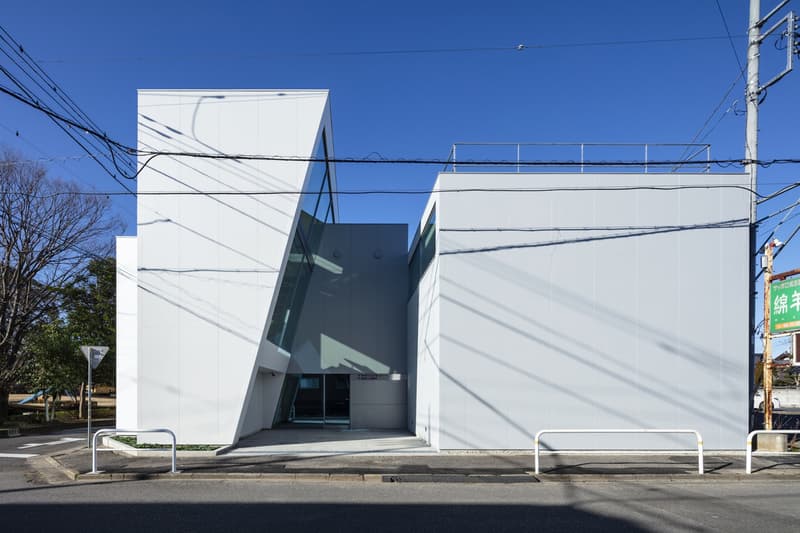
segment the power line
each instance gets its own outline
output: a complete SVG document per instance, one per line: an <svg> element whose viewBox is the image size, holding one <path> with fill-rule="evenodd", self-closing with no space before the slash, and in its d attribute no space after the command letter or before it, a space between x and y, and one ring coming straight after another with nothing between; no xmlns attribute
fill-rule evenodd
<svg viewBox="0 0 800 533"><path fill-rule="evenodd" d="M559 192L650 191L709 190L720 189L728 189L741 190L751 194L759 195L744 185L696 184L692 185L645 185L557 187L519 187L515 188L487 187L416 189L387 189L345 190L329 191L333 195L353 196L366 195L428 195L438 193L475 193L479 192L500 193L544 193ZM317 195L319 191L279 190L253 190L249 191L229 190L207 191L186 190L182 191L138 191L137 195L142 197L153 196L269 196L294 196ZM33 198L50 198L63 195L84 196L118 196L126 194L118 191L65 191L42 195L31 194L14 191L0 191L0 195L8 195L17 194Z"/></svg>
<svg viewBox="0 0 800 533"><path fill-rule="evenodd" d="M694 144L701 136L706 128L722 106L726 101L735 87L745 74L745 70L741 70L737 77L733 81L717 104L712 110L702 125L695 134L689 144ZM703 135L703 139L707 138L727 113L727 110L716 124ZM684 159L689 149L688 146L680 156L680 159ZM677 171L678 165L673 171Z"/></svg>
<svg viewBox="0 0 800 533"><path fill-rule="evenodd" d="M770 228L764 230L770 232L770 236L765 242L759 249L763 249L763 246L772 239L783 224L788 221L796 218L800 216L800 213L794 213L790 210L780 221Z"/></svg>
<svg viewBox="0 0 800 533"><path fill-rule="evenodd" d="M96 130L101 128L90 118L66 92L30 55L24 48L4 27L0 26L0 40L8 45L33 73L33 75L27 70L21 67L17 62L10 58L21 70L43 90L45 95L55 102L71 116L79 121L83 120ZM37 76L47 86L47 90L36 81ZM131 170L135 167L131 161L127 161L128 166Z"/></svg>
<svg viewBox="0 0 800 533"><path fill-rule="evenodd" d="M156 158L162 156L219 160L305 162L322 162L346 164L401 164L449 166L453 165L490 167L496 166L539 167L662 167L686 164L687 160L669 160L649 161L637 160L615 161L533 160L468 160L457 162L450 159L394 158L319 158L304 156L241 154L143 150L130 147L107 137L105 134L86 127L45 107L6 87L0 85L0 91L71 126L85 129L86 133L104 141L108 146L116 146L129 155L147 156L135 174L129 175L120 172L123 178L134 179ZM776 158L771 160L710 159L702 162L704 166L713 165L722 167L752 163L765 167L777 164L800 164L800 158Z"/></svg>
<svg viewBox="0 0 800 533"><path fill-rule="evenodd" d="M800 204L800 198L797 201L789 205L783 207L768 215L762 217L757 220L755 224L759 224L768 219L772 218L781 214L787 211Z"/></svg>
<svg viewBox="0 0 800 533"><path fill-rule="evenodd" d="M721 17L729 42L737 63L739 67L740 72L744 72L744 68L738 53L734 44L732 35L728 26L727 21L721 6L719 0L715 0L717 8Z"/></svg>
<svg viewBox="0 0 800 533"><path fill-rule="evenodd" d="M20 165L35 165L47 163L57 163L67 161L72 161L83 160L89 158L93 158L95 154L88 154L86 155L65 156L49 157L44 157L36 159L17 159L13 161L0 161L0 166L4 166L6 167Z"/></svg>
<svg viewBox="0 0 800 533"><path fill-rule="evenodd" d="M521 249L527 249L579 243L600 241L685 231L712 229L728 229L749 227L749 219L745 218L698 224L679 226L671 226L655 229L649 229L642 231L635 231L624 233L615 233L604 235L594 235L569 239L561 239L538 242L515 243L449 250L441 250L438 255L455 255L494 252Z"/></svg>
<svg viewBox="0 0 800 533"><path fill-rule="evenodd" d="M141 150L126 146L109 138L102 133L91 129L85 129L87 133L103 140L107 143L121 148L130 154L136 154L147 157L134 176L122 175L126 178L133 179L147 167L153 159L160 156L183 157L190 157L204 159L241 160L265 160L295 162L367 163L372 164L400 164L447 165L454 164L451 160L436 159L338 158L320 159L312 157L244 154L227 154L195 152L160 151ZM503 165L540 166L576 166L582 163L575 161L484 161L463 161L459 164L470 166ZM84 127L74 121L40 105L36 102L4 86L0 86L0 91L56 119L74 127ZM680 161L583 161L583 166L641 166L645 164L659 166L675 164ZM703 164L742 164L741 160L728 159L726 160L708 160ZM765 164L774 164L779 160L773 160Z"/></svg>
<svg viewBox="0 0 800 533"><path fill-rule="evenodd" d="M794 182L782 188L775 192L765 196L760 196L761 199L756 203L760 204L775 198L784 194L800 186L800 182Z"/></svg>
<svg viewBox="0 0 800 533"><path fill-rule="evenodd" d="M773 255L773 259L777 257L782 251L786 249L786 247L791 240L797 235L800 230L800 225L797 225L793 231L787 239L783 243L781 247Z"/></svg>
<svg viewBox="0 0 800 533"><path fill-rule="evenodd" d="M120 148L108 143L105 134L91 136L82 139L70 128L75 128L79 131L87 131L97 132L100 128L33 59L19 42L14 39L6 29L0 26L0 50L11 62L14 66L32 82L39 91L38 95L9 70L0 65L0 70L22 93L5 89L6 94L14 94L17 99L29 105L33 103L35 108L46 113L53 122L97 163L125 190L131 195L135 195L100 158L107 159L116 170L125 175L119 165L127 166L132 172L135 167L132 161L123 153L115 154ZM62 110L61 114L44 102L49 101Z"/></svg>
<svg viewBox="0 0 800 533"><path fill-rule="evenodd" d="M6 74L13 83L19 87L23 94L4 86L0 86L0 92L6 94L27 105L44 113L53 121L118 183L130 194L135 196L134 192L119 180L118 176L104 164L100 160L69 128L75 128L80 131L84 131L91 136L104 142L108 147L117 146L126 150L131 150L116 142L110 142L106 135L61 114L41 104L35 100L29 90L3 67L0 64L0 71ZM135 179L126 174L118 167L114 158L113 149L110 154L103 157L109 158L122 177L129 179Z"/></svg>
<svg viewBox="0 0 800 533"><path fill-rule="evenodd" d="M401 164L449 166L456 165L464 167L476 166L481 167L501 166L532 167L664 167L687 163L687 160L659 160L655 161L635 160L587 160L583 161L569 160L474 160L454 161L450 159L426 158L383 158L379 159L344 157L327 158L329 159L301 156L242 154L223 154L196 152L159 151L135 150L139 155L147 157L136 173L140 174L156 157L164 156L173 157L186 157L202 159L257 161L310 162L324 162L346 164L368 164L375 165L386 164L397 165ZM766 167L778 164L800 164L800 158L779 158L751 161L738 159L711 159L702 161L703 166L712 165L723 167L753 163Z"/></svg>
<svg viewBox="0 0 800 533"><path fill-rule="evenodd" d="M466 233L527 233L550 232L579 232L602 231L628 231L635 230L639 231L650 230L682 229L688 227L684 225L665 225L623 225L601 226L551 226L529 227L444 227L437 228L439 232ZM745 219L732 219L727 221L723 221L712 223L721 225L736 224Z"/></svg>
<svg viewBox="0 0 800 533"><path fill-rule="evenodd" d="M124 189L130 194L135 196L135 193L121 181L117 177L111 170L107 168L93 152L77 137L64 125L66 124L83 129L83 127L72 120L68 119L32 100L33 97L29 90L0 64L0 72L2 72L16 85L25 93L25 96L3 86L0 86L0 92L4 92L29 105L35 104L34 107L47 114L52 121L79 146L96 162Z"/></svg>
<svg viewBox="0 0 800 533"><path fill-rule="evenodd" d="M412 55L494 52L522 52L526 50L537 50L640 45L701 42L730 39L728 35L721 36L703 36L625 40L572 42L562 43L537 43L529 44L521 43L512 45L494 46L431 48L405 49L365 50L309 52L246 54L213 54L191 55L174 55L114 57L101 58L100 62L149 62L212 58L232 60L236 59L253 60L261 60L271 58L304 58L327 57L373 56ZM80 62L62 59L39 59L40 63L71 63ZM744 37L743 34L735 37Z"/></svg>
<svg viewBox="0 0 800 533"><path fill-rule="evenodd" d="M118 183L124 189L130 194L135 196L136 194L122 182L121 182L113 172L101 162L99 158L71 131L65 125L65 123L76 127L83 128L80 125L38 104L37 103L36 108L46 113L53 122L71 139L79 146ZM21 82L12 75L0 64L0 72L2 72L16 85L24 92L31 97L30 93ZM0 86L0 92L13 95L18 99L22 101L27 101L23 96L6 87Z"/></svg>
<svg viewBox="0 0 800 533"><path fill-rule="evenodd" d="M74 171L63 163L70 160L78 160L93 157L90 155L78 155L76 156L44 157L37 160L15 160L25 164L36 164L52 162L58 165L65 172L70 175L78 181L81 179ZM17 137L35 151L43 155L47 154L43 149L28 139L24 136L20 135L18 131L13 130L1 122L0 127L12 135L16 134ZM136 213L129 206L123 203L118 205L121 209L136 218ZM3 161L0 166L10 166L14 164L13 162Z"/></svg>
<svg viewBox="0 0 800 533"><path fill-rule="evenodd" d="M789 236L782 244L774 254L772 259L775 259L787 246L791 241L800 231L800 225L797 225ZM766 268L761 268L754 278L754 281L759 280L760 276L764 274ZM763 249L763 245L759 249L759 250Z"/></svg>

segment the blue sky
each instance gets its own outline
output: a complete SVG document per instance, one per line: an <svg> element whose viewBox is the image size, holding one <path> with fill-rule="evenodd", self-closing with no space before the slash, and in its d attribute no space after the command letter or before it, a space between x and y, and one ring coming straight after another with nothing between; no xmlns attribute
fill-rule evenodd
<svg viewBox="0 0 800 533"><path fill-rule="evenodd" d="M663 0L439 2L203 2L28 1L4 5L2 24L109 136L134 146L136 129L136 88L327 88L331 90L335 150L338 157L445 158L455 141L689 143L740 72L734 50L744 64L749 0L718 0L733 36L734 47L725 39L663 43L535 48L544 45L725 36L726 31L716 0ZM44 117L3 96L0 100L0 143L34 159L82 156L82 151ZM797 157L795 129L800 113L795 97L800 86L800 73L793 73L770 90L761 108L760 158ZM430 188L437 169L422 166L338 165L340 189ZM416 226L425 197L342 197L341 220L401 222ZM714 158L742 158L744 139L744 83L741 79L710 124L715 126L707 138ZM119 186L89 159L69 159L48 163L51 172L101 190L119 190ZM797 180L797 166L774 166L760 171L760 192L766 193ZM777 72L785 56L769 40L762 50L762 80ZM130 235L136 231L133 198L114 201ZM797 267L800 238L776 262L777 271ZM799 194L790 193L763 206L763 215L797 200ZM795 229L796 219L786 222L781 237ZM419 53L375 53L400 50L433 50ZM503 48L508 50L441 51L437 50ZM764 13L778 2L763 1ZM530 47L520 51L512 49L520 43Z"/></svg>

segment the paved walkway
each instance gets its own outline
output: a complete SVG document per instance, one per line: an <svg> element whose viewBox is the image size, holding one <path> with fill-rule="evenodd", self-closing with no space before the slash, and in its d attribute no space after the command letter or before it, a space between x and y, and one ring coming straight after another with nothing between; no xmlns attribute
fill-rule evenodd
<svg viewBox="0 0 800 533"><path fill-rule="evenodd" d="M226 453L235 456L283 455L287 454L320 455L368 454L381 455L411 454L415 455L435 453L423 440L403 431L357 430L330 428L323 429L311 428L289 428L263 431L242 439L235 448Z"/></svg>

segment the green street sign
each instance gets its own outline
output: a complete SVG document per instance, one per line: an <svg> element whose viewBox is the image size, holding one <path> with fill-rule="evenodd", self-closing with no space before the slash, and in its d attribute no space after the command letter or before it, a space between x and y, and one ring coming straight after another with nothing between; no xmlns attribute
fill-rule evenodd
<svg viewBox="0 0 800 533"><path fill-rule="evenodd" d="M770 333L782 333L800 330L800 277L772 283L771 288L771 306L770 329Z"/></svg>

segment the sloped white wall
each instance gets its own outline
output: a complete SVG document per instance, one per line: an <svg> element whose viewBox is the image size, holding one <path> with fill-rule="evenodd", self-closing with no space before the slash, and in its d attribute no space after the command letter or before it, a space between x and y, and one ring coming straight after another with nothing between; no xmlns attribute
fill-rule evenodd
<svg viewBox="0 0 800 533"><path fill-rule="evenodd" d="M151 159L138 178L138 274L139 292L138 349L139 359L138 380L139 424L175 429L181 443L235 443L241 431L247 404L259 367L284 372L289 356L265 340L266 326L294 227L299 196L295 194L261 195L257 192L301 191L308 172L309 162L212 159L177 156L159 156ZM148 90L139 92L138 138L141 151L196 152L209 155L246 154L310 157L322 128L329 123L327 91L286 91ZM166 192L182 192L186 194L157 195ZM140 166L148 160L147 156L140 156Z"/></svg>

